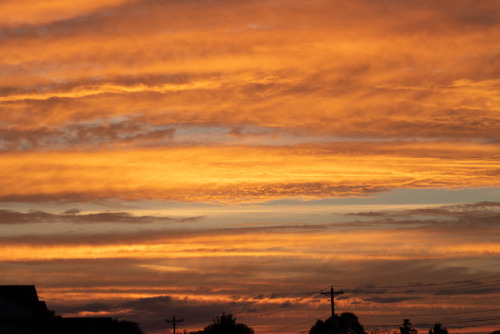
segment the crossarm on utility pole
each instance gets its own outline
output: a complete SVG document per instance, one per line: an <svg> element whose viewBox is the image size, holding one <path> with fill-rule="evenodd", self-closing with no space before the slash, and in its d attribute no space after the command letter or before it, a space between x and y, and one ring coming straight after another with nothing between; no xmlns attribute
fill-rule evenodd
<svg viewBox="0 0 500 334"><path fill-rule="evenodd" d="M331 288L330 292L325 292L321 291L320 294L326 295L330 295L331 305L332 321L335 313L334 307L335 303L334 299L335 297L336 296L345 293L341 290L335 293L333 286L331 286Z"/></svg>
<svg viewBox="0 0 500 334"><path fill-rule="evenodd" d="M166 319L165 321L168 323L172 323L173 325L173 334L176 334L176 323L179 323L184 321L184 319L176 319L174 315L172 319Z"/></svg>

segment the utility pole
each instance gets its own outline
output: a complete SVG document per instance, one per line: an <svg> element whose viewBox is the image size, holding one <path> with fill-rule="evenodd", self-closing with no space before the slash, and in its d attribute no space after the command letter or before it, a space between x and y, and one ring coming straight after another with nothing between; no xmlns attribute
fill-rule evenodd
<svg viewBox="0 0 500 334"><path fill-rule="evenodd" d="M325 292L321 291L320 294L327 295L329 295L331 300L331 304L332 322L335 313L334 310L334 304L335 306L334 297L336 296L345 293L341 290L335 293L333 286L331 286L331 288L330 292Z"/></svg>
<svg viewBox="0 0 500 334"><path fill-rule="evenodd" d="M176 334L176 323L179 323L184 321L184 319L176 319L174 315L172 319L166 319L167 324L168 323L172 323L173 325L173 334Z"/></svg>

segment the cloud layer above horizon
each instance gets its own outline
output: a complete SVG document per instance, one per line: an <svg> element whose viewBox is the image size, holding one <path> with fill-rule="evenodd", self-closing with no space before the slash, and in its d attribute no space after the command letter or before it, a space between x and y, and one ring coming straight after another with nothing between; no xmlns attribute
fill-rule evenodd
<svg viewBox="0 0 500 334"><path fill-rule="evenodd" d="M499 186L499 67L500 47L491 42L499 39L498 4L494 1L442 1L437 4L426 1L286 1L109 1L97 2L77 1L72 6L54 1L25 10L25 3L9 1L2 4L0 72L0 146L3 174L0 197L3 201L84 200L103 198L246 202L286 198L315 198L364 195L395 188L468 187Z"/></svg>

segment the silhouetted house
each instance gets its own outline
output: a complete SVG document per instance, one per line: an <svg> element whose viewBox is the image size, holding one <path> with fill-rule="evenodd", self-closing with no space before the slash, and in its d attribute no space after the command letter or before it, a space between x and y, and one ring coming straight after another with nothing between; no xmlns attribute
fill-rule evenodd
<svg viewBox="0 0 500 334"><path fill-rule="evenodd" d="M46 306L45 302L39 300L35 287L31 285L2 285L0 288L0 333L31 334L36 334L48 332L48 326L50 314Z"/></svg>
<svg viewBox="0 0 500 334"><path fill-rule="evenodd" d="M55 316L54 312L47 309L45 302L39 300L35 287L31 285L0 285L0 334L141 334L142 332L137 323L125 321L120 321L107 317L85 318L63 318L59 316Z"/></svg>
<svg viewBox="0 0 500 334"><path fill-rule="evenodd" d="M89 318L61 318L61 332L71 334L113 334L117 331L115 331L114 323L112 318L104 317Z"/></svg>
<svg viewBox="0 0 500 334"><path fill-rule="evenodd" d="M26 334L26 333L0 320L0 333L3 334Z"/></svg>

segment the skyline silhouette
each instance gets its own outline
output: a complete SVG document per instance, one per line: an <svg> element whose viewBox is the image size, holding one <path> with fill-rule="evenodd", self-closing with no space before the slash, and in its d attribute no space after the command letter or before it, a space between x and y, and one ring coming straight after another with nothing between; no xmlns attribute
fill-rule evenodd
<svg viewBox="0 0 500 334"><path fill-rule="evenodd" d="M25 285L0 285L0 332L7 334L75 334L81 333L124 334L147 334L140 327L139 323L108 317L62 317L52 310L48 309L45 302L39 300L35 286ZM310 329L308 334L368 334L364 325L359 322L359 318L352 312L344 312L340 314L333 313L333 306L334 302L332 297L331 301L332 309L332 315L324 321L318 319ZM213 318L211 323L198 330L183 330L183 334L255 334L254 329L243 323L238 323L232 313L221 312L222 314ZM430 325L421 323L414 326L409 319L404 319L403 323L399 330L400 334L417 334L419 329ZM442 323L436 322L433 327L429 329L429 334L448 334L448 329L444 327ZM164 321L172 325L172 333L176 334L176 326L183 323L184 319L174 316ZM386 329L381 332L396 333L395 329L386 324ZM380 333L380 330L371 330L369 334ZM500 317L486 319L497 321ZM324 294L321 290L320 294Z"/></svg>

